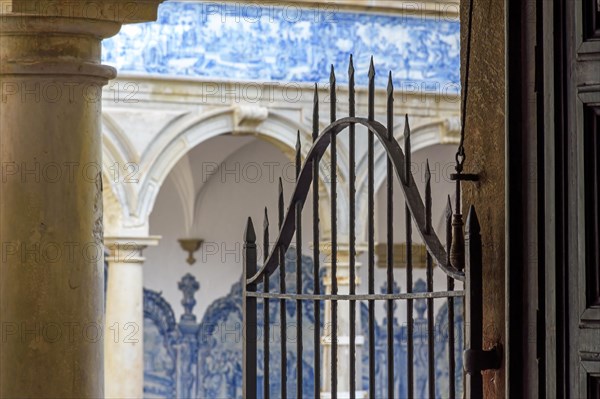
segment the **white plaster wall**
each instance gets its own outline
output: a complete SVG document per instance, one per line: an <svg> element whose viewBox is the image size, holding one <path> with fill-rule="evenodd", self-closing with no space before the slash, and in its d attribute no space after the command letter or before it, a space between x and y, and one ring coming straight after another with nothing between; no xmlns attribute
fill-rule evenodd
<svg viewBox="0 0 600 399"><path fill-rule="evenodd" d="M196 207L190 235L194 235L204 240L203 246L196 254L197 262L190 267L185 261L187 256L176 241L186 235L181 202L170 176L160 192L150 219L150 233L162 236L159 246L147 249L144 279L144 287L160 291L174 308L177 319L182 314L181 293L177 288L177 283L185 273L191 272L202 285L196 296L197 303L195 313L200 320L208 306L216 299L228 293L233 283L240 278L242 271L243 233L248 216L252 216L258 239L258 243L262 249L262 231L264 207L268 206L271 225L271 241L275 240L277 217L276 209L279 176L283 176L286 208L293 188L294 169L288 158L274 145L257 138L232 136L219 136L198 146L188 155L196 187ZM303 253L310 254L312 212L309 205L303 212L303 223L306 227L303 236ZM216 164L220 164L220 169L212 174L207 172Z"/></svg>

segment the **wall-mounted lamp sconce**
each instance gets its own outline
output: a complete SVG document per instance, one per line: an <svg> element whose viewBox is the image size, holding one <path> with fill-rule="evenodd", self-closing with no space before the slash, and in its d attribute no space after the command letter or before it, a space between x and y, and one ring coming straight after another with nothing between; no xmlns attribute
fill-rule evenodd
<svg viewBox="0 0 600 399"><path fill-rule="evenodd" d="M180 245L184 251L188 252L188 257L186 260L189 265L193 265L196 261L194 257L194 253L201 247L203 240L199 239L190 238L188 239L178 239Z"/></svg>

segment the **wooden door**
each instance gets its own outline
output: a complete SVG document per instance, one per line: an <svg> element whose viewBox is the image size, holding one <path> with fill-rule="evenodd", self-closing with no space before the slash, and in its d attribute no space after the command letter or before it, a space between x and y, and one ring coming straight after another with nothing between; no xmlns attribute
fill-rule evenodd
<svg viewBox="0 0 600 399"><path fill-rule="evenodd" d="M566 46L567 97L568 125L566 187L568 194L567 212L568 216L567 235L567 264L568 290L566 307L568 328L568 359L569 377L568 392L571 398L600 398L600 0L579 0L567 2L565 31L567 35Z"/></svg>

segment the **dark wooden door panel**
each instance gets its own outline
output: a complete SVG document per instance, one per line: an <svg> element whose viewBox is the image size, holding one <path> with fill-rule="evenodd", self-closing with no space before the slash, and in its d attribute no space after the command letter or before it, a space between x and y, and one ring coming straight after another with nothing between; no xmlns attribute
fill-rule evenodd
<svg viewBox="0 0 600 399"><path fill-rule="evenodd" d="M600 0L590 0L582 2L582 10L584 41L596 40L600 40Z"/></svg>
<svg viewBox="0 0 600 399"><path fill-rule="evenodd" d="M600 91L600 14L597 0L567 1L566 31L568 87L567 96L568 107L567 172L565 176L568 180L569 196L567 216L570 221L567 238L569 251L568 277L569 281L568 310L576 310L567 316L570 324L569 347L571 373L570 394L571 398L599 398L600 369Z"/></svg>
<svg viewBox="0 0 600 399"><path fill-rule="evenodd" d="M598 205L600 201L600 104L584 104L583 115L584 166L585 236L585 267L583 271L583 277L585 281L585 308L583 318L600 320L597 313L600 312L600 209Z"/></svg>
<svg viewBox="0 0 600 399"><path fill-rule="evenodd" d="M580 392L587 392L587 398L595 399L600 398L600 355L596 352L580 352L581 365L580 370L579 386Z"/></svg>

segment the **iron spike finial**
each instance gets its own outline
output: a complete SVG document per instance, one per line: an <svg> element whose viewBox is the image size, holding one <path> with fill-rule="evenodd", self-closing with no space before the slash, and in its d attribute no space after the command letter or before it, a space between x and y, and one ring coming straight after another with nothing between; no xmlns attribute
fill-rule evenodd
<svg viewBox="0 0 600 399"><path fill-rule="evenodd" d="M319 130L319 104L318 85L316 82L314 88L313 112L313 125L312 138L314 142L318 138Z"/></svg>
<svg viewBox="0 0 600 399"><path fill-rule="evenodd" d="M296 180L299 177L301 169L301 147L300 130L297 131L296 153L295 159L296 165Z"/></svg>
<svg viewBox="0 0 600 399"><path fill-rule="evenodd" d="M387 138L391 141L393 140L394 118L394 88L392 78L392 73L390 70L389 74L387 90L387 129L388 133Z"/></svg>
<svg viewBox="0 0 600 399"><path fill-rule="evenodd" d="M245 241L248 244L254 244L256 241L256 236L252 220L252 218L248 216L246 228L244 233Z"/></svg>
<svg viewBox="0 0 600 399"><path fill-rule="evenodd" d="M265 205L264 211L263 234L263 259L266 263L266 261L269 255L269 224L268 213L268 209ZM268 281L268 274L264 276ZM268 285L267 283L266 289L268 290Z"/></svg>
<svg viewBox="0 0 600 399"><path fill-rule="evenodd" d="M349 79L348 77L349 92L348 96L349 110L349 117L355 117L356 110L355 109L355 72L353 60L353 56L351 53L348 71ZM354 129L354 125L352 125L352 129Z"/></svg>
<svg viewBox="0 0 600 399"><path fill-rule="evenodd" d="M407 186L410 182L411 168L411 153L410 128L409 123L408 114L405 114L404 138L405 165L405 171L404 182Z"/></svg>
<svg viewBox="0 0 600 399"><path fill-rule="evenodd" d="M411 151L411 144L410 137L411 133L408 116L409 115L405 114L404 136L405 146L405 155L407 156L408 160L409 161L410 161Z"/></svg>
<svg viewBox="0 0 600 399"><path fill-rule="evenodd" d="M410 128L408 114L405 114L404 136L405 146L405 150L406 156L410 159L411 150L410 139L410 132L411 134Z"/></svg>
<svg viewBox="0 0 600 399"><path fill-rule="evenodd" d="M330 84L330 122L333 123L336 119L336 108L337 104L336 91L336 81L335 72L333 64L331 65Z"/></svg>
<svg viewBox="0 0 600 399"><path fill-rule="evenodd" d="M428 159L426 160L425 181L425 218L426 230L428 233L431 232L432 216L432 205L431 182L431 173Z"/></svg>
<svg viewBox="0 0 600 399"><path fill-rule="evenodd" d="M283 186L282 179L283 178L279 177L279 181L278 188L279 192L278 197L278 225L280 229L281 229L284 219L284 208L285 204Z"/></svg>
<svg viewBox="0 0 600 399"><path fill-rule="evenodd" d="M476 211L474 206L472 204L469 209L469 212L466 221L466 228L465 228L467 236L475 235L480 233L481 229L480 230L480 225Z"/></svg>
<svg viewBox="0 0 600 399"><path fill-rule="evenodd" d="M447 255L446 263L447 261L447 266L452 267L451 259L452 235L452 219L453 215L452 206L450 195L447 195L447 204L445 213L446 229L446 248Z"/></svg>
<svg viewBox="0 0 600 399"><path fill-rule="evenodd" d="M279 197L282 198L283 198L283 186L282 179L283 178L279 177L278 188Z"/></svg>
<svg viewBox="0 0 600 399"><path fill-rule="evenodd" d="M282 178L280 177L279 176L278 193L278 203L279 223L279 228L283 222L283 215L285 202L284 198L284 194Z"/></svg>
<svg viewBox="0 0 600 399"><path fill-rule="evenodd" d="M368 121L374 121L375 115L375 71L373 59L371 55L371 60L368 74L369 78L368 91Z"/></svg>
<svg viewBox="0 0 600 399"><path fill-rule="evenodd" d="M265 230L268 230L269 224L268 214L268 210L267 206L265 206L264 211L264 221L263 226Z"/></svg>
<svg viewBox="0 0 600 399"><path fill-rule="evenodd" d="M333 85L336 83L336 80L334 66L332 63L331 65L330 80L330 84Z"/></svg>

